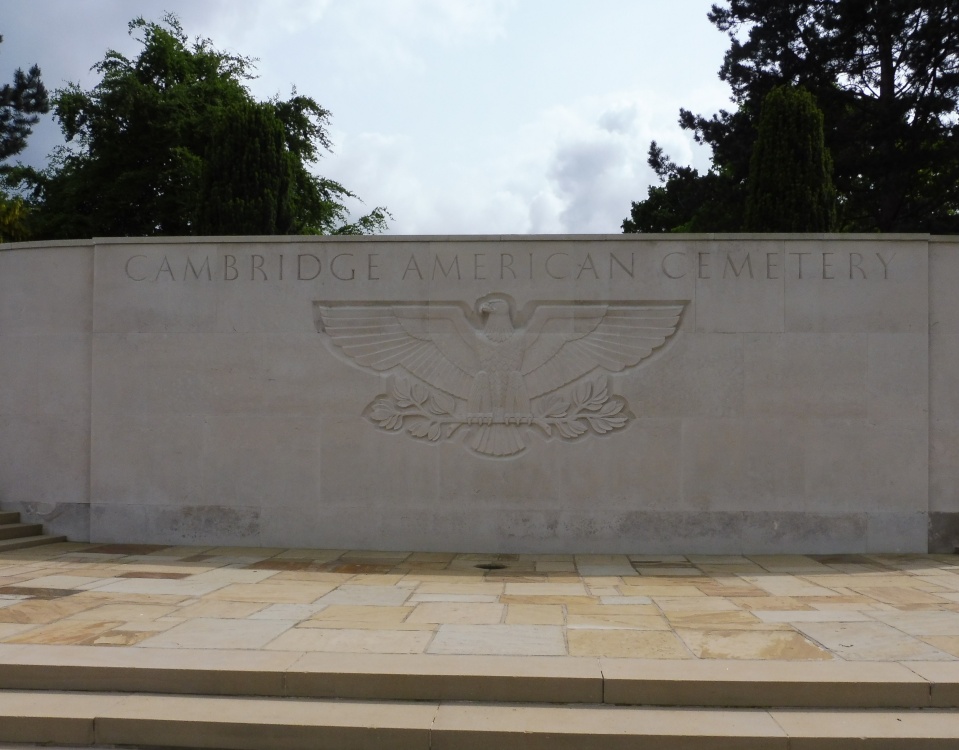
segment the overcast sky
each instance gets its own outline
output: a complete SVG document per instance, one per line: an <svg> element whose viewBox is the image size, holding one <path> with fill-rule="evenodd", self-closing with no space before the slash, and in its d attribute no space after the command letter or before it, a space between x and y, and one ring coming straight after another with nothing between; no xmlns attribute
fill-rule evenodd
<svg viewBox="0 0 959 750"><path fill-rule="evenodd" d="M728 41L705 18L712 0L37 0L1 0L0 5L0 83L10 82L14 69L38 63L51 91L69 81L90 88L98 79L89 71L109 47L135 57L140 46L127 35L127 22L137 16L159 21L166 10L178 14L188 35L209 37L217 48L257 58L258 78L249 84L255 97L288 96L293 85L331 111L334 152L320 162L318 172L342 182L370 206L385 205L393 215L391 234L499 233L618 233L632 201L642 199L655 177L645 162L649 142L655 138L675 161L704 168L709 156L677 124L679 107L706 114L728 106L729 90L716 76ZM60 139L58 124L48 115L36 130L22 159L39 167Z"/></svg>

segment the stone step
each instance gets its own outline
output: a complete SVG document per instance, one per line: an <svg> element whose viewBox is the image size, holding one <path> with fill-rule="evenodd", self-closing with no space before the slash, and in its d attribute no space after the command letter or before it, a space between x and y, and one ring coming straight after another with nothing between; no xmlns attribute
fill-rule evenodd
<svg viewBox="0 0 959 750"><path fill-rule="evenodd" d="M0 524L5 524L18 523L20 520L20 516L19 512L13 511L0 511Z"/></svg>
<svg viewBox="0 0 959 750"><path fill-rule="evenodd" d="M0 523L0 540L37 536L43 533L43 524L11 522L13 523Z"/></svg>
<svg viewBox="0 0 959 750"><path fill-rule="evenodd" d="M488 703L597 704L668 707L889 709L959 708L959 662L816 662L689 660L676 661L627 659L350 654L239 650L122 648L0 644L0 689L284 697L289 698L406 701L472 701Z"/></svg>
<svg viewBox="0 0 959 750"><path fill-rule="evenodd" d="M321 700L130 694L0 691L0 742L116 745L263 750L309 750L357 748L390 748L394 750L489 750L575 750L581 748L615 750L648 747L663 750L773 749L860 750L903 748L911 750L942 750L954 747L959 733L959 713L948 710L791 710L623 707L585 704L559 706L377 701Z"/></svg>
<svg viewBox="0 0 959 750"><path fill-rule="evenodd" d="M41 535L43 534L18 538L4 539L0 539L0 552L5 552L44 545L67 541L67 536Z"/></svg>

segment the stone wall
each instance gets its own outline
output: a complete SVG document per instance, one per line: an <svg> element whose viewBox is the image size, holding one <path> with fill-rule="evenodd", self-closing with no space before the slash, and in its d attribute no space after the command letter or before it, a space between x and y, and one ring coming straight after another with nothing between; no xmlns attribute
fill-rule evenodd
<svg viewBox="0 0 959 750"><path fill-rule="evenodd" d="M930 523L929 545L932 550L951 552L959 548L959 296L959 237L945 238L932 238L929 247L930 281L929 294L930 307L929 322L929 399L927 410L929 417L929 501Z"/></svg>
<svg viewBox="0 0 959 750"><path fill-rule="evenodd" d="M479 551L704 553L952 550L959 541L959 304L959 238L915 236L617 236L121 239L2 246L0 259L0 505L79 540L200 544Z"/></svg>

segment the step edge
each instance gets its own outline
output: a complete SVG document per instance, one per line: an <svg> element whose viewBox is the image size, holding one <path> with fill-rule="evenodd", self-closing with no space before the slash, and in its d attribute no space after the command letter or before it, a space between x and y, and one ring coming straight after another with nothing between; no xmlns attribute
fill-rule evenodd
<svg viewBox="0 0 959 750"><path fill-rule="evenodd" d="M16 537L8 539L0 539L0 552L7 551L15 551L18 549L40 546L68 541L66 535L36 535L28 537Z"/></svg>
<svg viewBox="0 0 959 750"><path fill-rule="evenodd" d="M6 658L0 649L0 690L22 690L143 693L162 694L200 694L223 697L238 696L366 700L453 700L505 703L509 702L599 704L625 706L698 706L718 708L820 708L869 709L954 708L959 707L959 681L935 684L923 680L862 682L854 679L825 682L813 680L782 682L731 679L702 681L694 677L684 682L651 677L612 687L604 680L573 677L478 674L318 671L303 673L284 668L176 666L56 663L56 647L47 647L48 659ZM285 662L295 662L295 654L288 654ZM171 652L170 658L185 657Z"/></svg>
<svg viewBox="0 0 959 750"><path fill-rule="evenodd" d="M757 709L618 708L600 704L554 707L525 704L461 704L442 702L418 703L371 701L291 701L282 698L238 699L197 696L112 695L108 693L78 697L73 693L47 694L23 691L0 695L0 719L16 716L22 726L34 719L48 728L57 722L92 723L96 731L95 742L126 744L145 741L143 734L173 727L208 727L222 732L224 727L258 728L257 733L269 733L277 727L302 728L304 724L294 722L302 716L313 717L312 729L401 730L437 738L469 735L523 737L534 735L596 735L596 728L609 728L609 736L624 736L623 730L637 729L625 737L672 738L724 737L729 738L848 737L815 730L795 732L778 723L783 716L808 717L812 723L828 720L833 722L903 720L897 732L873 731L871 738L944 738L943 725L955 726L959 716L948 710L880 710L860 711L836 710L782 712ZM250 721L255 708L270 708L271 722ZM0 720L0 741L9 741L3 732L8 723ZM378 718L371 728L370 716ZM715 721L722 714L725 722Z"/></svg>

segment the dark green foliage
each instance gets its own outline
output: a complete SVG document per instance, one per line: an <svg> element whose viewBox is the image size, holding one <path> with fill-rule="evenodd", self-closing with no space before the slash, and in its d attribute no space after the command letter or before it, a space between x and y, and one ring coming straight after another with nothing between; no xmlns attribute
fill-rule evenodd
<svg viewBox="0 0 959 750"><path fill-rule="evenodd" d="M689 167L680 167L668 159L654 140L650 147L648 163L660 179L661 186L650 186L646 200L632 203L630 218L623 221L622 228L625 233L690 232L729 232L739 230L742 220L742 201L738 199L741 188L726 176L715 171L702 174Z"/></svg>
<svg viewBox="0 0 959 750"><path fill-rule="evenodd" d="M39 67L34 64L26 74L19 68L15 71L13 83L4 85L0 90L0 162L20 153L25 147L33 125L37 123L40 115L49 111L48 94L42 81ZM6 185L0 186L0 242L22 241L30 237L30 209L20 197L8 195L5 186L15 186L18 180L14 175L17 168L0 163L0 175ZM4 38L0 35L0 44Z"/></svg>
<svg viewBox="0 0 959 750"><path fill-rule="evenodd" d="M138 34L143 50L132 60L111 49L93 69L103 77L90 92L72 84L54 94L54 111L71 146L55 154L49 168L41 173L25 171L20 177L31 190L39 237L142 236L246 233L255 228L262 233L334 233L349 214L341 201L354 195L337 183L315 176L308 170L330 146L326 130L329 114L311 98L294 94L288 101L255 102L244 82L253 76L251 59L219 51L206 38L189 42L176 17L168 14L162 25L135 18L130 24L130 34ZM374 230L384 228L383 210L372 213L381 218Z"/></svg>
<svg viewBox="0 0 959 750"><path fill-rule="evenodd" d="M291 206L292 156L285 147L283 126L271 106L251 104L224 109L211 129L211 138L205 153L197 227L198 234L208 235L252 235L289 233L292 228Z"/></svg>
<svg viewBox="0 0 959 750"><path fill-rule="evenodd" d="M19 153L25 148L27 138L32 131L32 126L38 122L39 115L49 112L49 104L47 91L41 79L41 70L34 64L26 74L19 68L15 71L13 83L4 85L0 90L0 160L4 160ZM0 44L4 40L0 35Z"/></svg>
<svg viewBox="0 0 959 750"><path fill-rule="evenodd" d="M773 89L764 99L759 120L759 133L752 153L745 216L745 230L752 232L827 232L835 227L835 198L831 178L831 160L824 146L822 113L811 95L803 89L781 86Z"/></svg>
<svg viewBox="0 0 959 750"><path fill-rule="evenodd" d="M915 231L939 233L959 233L959 5L953 0L731 0L713 7L708 18L731 38L719 77L730 84L737 109L705 118L682 109L679 124L712 149L713 170L740 187L746 185L762 99L777 85L802 86L813 95L824 115L824 140L834 162L833 180L839 207L838 228L844 231Z"/></svg>

